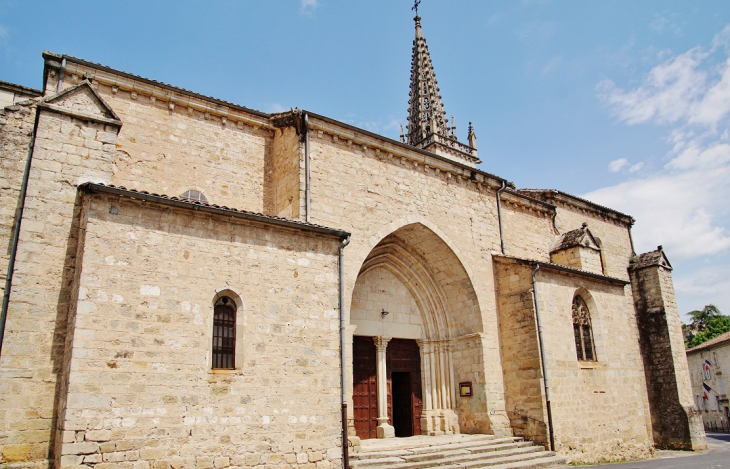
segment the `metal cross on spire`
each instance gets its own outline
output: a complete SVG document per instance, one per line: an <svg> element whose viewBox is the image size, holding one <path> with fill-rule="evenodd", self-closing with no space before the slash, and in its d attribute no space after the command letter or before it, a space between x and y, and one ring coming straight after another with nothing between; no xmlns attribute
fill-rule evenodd
<svg viewBox="0 0 730 469"><path fill-rule="evenodd" d="M414 5L412 9L413 10L415 11L416 16L418 16L418 6L420 5L421 1L422 0L414 0Z"/></svg>

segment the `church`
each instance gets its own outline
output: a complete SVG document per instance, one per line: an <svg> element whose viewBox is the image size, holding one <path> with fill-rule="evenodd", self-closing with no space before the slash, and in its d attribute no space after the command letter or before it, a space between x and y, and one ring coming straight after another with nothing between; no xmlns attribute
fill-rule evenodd
<svg viewBox="0 0 730 469"><path fill-rule="evenodd" d="M0 344L0 464L9 468L342 468L371 441L457 437L473 435L530 440L570 462L593 462L648 457L655 448L695 450L706 446L701 418L693 398L668 257L660 246L647 254L633 252L631 216L555 189L518 188L508 180L479 169L476 132L470 124L465 140L447 117L421 23L416 14L406 128L397 141L304 109L269 114L64 54L45 52L42 90L0 82L4 107L0 112L0 224L3 297Z"/></svg>

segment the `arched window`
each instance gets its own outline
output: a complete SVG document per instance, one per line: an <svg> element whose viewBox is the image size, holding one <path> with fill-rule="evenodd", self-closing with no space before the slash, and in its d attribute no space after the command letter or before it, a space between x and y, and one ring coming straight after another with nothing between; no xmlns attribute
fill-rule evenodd
<svg viewBox="0 0 730 469"><path fill-rule="evenodd" d="M575 341L577 356L578 360L589 361L596 361L595 351L590 314L589 310L584 300L579 296L575 296L572 305L572 315Z"/></svg>
<svg viewBox="0 0 730 469"><path fill-rule="evenodd" d="M196 201L204 203L207 203L207 199L201 192L197 190L191 189L182 194L180 197L181 198L188 201Z"/></svg>
<svg viewBox="0 0 730 469"><path fill-rule="evenodd" d="M236 314L237 310L235 302L230 297L222 296L216 301L214 309L212 367L214 369L235 369L235 364L236 321Z"/></svg>

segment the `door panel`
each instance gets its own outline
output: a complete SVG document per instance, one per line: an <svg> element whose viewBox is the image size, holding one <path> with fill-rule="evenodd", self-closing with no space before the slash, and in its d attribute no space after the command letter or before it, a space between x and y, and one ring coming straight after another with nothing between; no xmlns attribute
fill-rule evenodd
<svg viewBox="0 0 730 469"><path fill-rule="evenodd" d="M374 342L371 337L364 337L354 336L353 341L353 373L354 385L353 390L354 424L357 436L363 439L376 438L377 418L377 393L376 370L376 354Z"/></svg>
<svg viewBox="0 0 730 469"><path fill-rule="evenodd" d="M388 410L391 423L396 429L396 435L420 435L420 421L422 410L422 391L420 367L420 353L416 340L400 339L392 339L388 345L386 356L388 375ZM408 415L409 423L402 421L395 423L395 417L403 415ZM407 388L408 397L395 396ZM407 383L400 385L393 380L408 379ZM406 406L405 410L399 410L394 413L394 406ZM405 376L395 377L399 372Z"/></svg>

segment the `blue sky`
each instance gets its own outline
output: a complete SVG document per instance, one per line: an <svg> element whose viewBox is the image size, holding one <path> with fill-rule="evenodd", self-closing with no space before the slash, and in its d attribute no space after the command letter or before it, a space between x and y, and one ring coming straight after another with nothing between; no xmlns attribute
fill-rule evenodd
<svg viewBox="0 0 730 469"><path fill-rule="evenodd" d="M613 207L637 218L634 233L638 251L645 252L662 243L673 265L679 308L682 313L713 303L730 314L730 3L726 0L614 0L607 2L577 0L422 0L420 15L448 115L455 114L458 136L465 141L468 121L474 122L482 169L511 180L519 187L557 188ZM297 106L395 138L406 119L411 48L414 32L410 0L135 1L116 2L0 0L0 79L36 88L42 85L42 50L64 53L271 113Z"/></svg>

